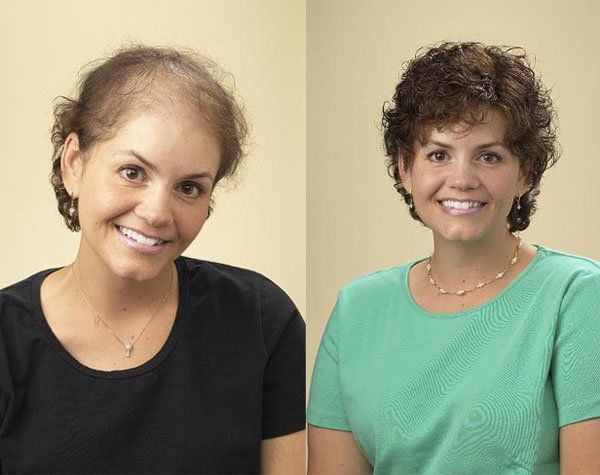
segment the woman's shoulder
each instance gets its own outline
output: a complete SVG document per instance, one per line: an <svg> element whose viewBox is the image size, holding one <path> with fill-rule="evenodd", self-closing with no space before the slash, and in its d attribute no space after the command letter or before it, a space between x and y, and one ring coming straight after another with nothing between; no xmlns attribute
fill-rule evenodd
<svg viewBox="0 0 600 475"><path fill-rule="evenodd" d="M40 271L12 284L0 289L0 315L4 314L7 307L21 307L28 310L31 306L31 292L32 286L35 282L55 269L45 269L47 270Z"/></svg>
<svg viewBox="0 0 600 475"><path fill-rule="evenodd" d="M574 306L583 305L589 310L593 308L597 309L600 304L600 262L594 259L551 249L538 245L538 254L535 269L536 278L530 281L530 284L543 291L544 295L553 295L560 303L560 307L563 311Z"/></svg>
<svg viewBox="0 0 600 475"><path fill-rule="evenodd" d="M190 291L199 291L206 288L210 288L214 295L219 295L226 298L234 298L241 302L246 301L250 303L256 300L263 309L273 307L278 308L282 306L296 308L287 293L272 280L259 272L252 270L223 263L215 262L182 256L177 259L186 270Z"/></svg>
<svg viewBox="0 0 600 475"><path fill-rule="evenodd" d="M562 278L569 276L572 278L578 278L586 276L593 276L600 277L600 262L591 258L579 255L556 250L537 244L539 256L537 260L539 271L546 276L556 275Z"/></svg>
<svg viewBox="0 0 600 475"><path fill-rule="evenodd" d="M187 272L188 276L192 281L199 280L206 284L232 286L236 286L243 290L256 290L257 287L266 286L270 288L276 288L282 292L282 290L270 279L259 272L249 269L235 266L223 263L182 256L176 259L181 262Z"/></svg>
<svg viewBox="0 0 600 475"><path fill-rule="evenodd" d="M218 300L220 308L234 313L240 318L246 319L252 317L257 319L267 354L272 352L284 331L296 336L296 343L304 340L304 322L291 298L273 281L259 272L226 264L181 256L178 260L187 270L190 287L190 294L205 294L200 289L210 289L210 298Z"/></svg>
<svg viewBox="0 0 600 475"><path fill-rule="evenodd" d="M36 325L35 296L33 291L37 284L39 286L44 277L56 269L47 269L31 275L19 281L0 289L0 340L5 341L14 341L22 336L24 330L27 334L31 334L29 329Z"/></svg>
<svg viewBox="0 0 600 475"><path fill-rule="evenodd" d="M245 280L250 280L263 278L262 274L252 270L218 262L189 257L181 255L177 260L183 264L188 273L192 276L202 273L209 277L214 278Z"/></svg>
<svg viewBox="0 0 600 475"><path fill-rule="evenodd" d="M419 260L415 260L403 265L395 266L379 270L363 275L357 277L341 288L340 295L346 298L373 298L387 294L391 292L396 293L403 286L408 270Z"/></svg>

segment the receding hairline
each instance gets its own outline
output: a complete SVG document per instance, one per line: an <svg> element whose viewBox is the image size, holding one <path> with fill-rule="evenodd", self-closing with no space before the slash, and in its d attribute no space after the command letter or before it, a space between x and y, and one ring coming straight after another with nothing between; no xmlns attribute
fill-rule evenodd
<svg viewBox="0 0 600 475"><path fill-rule="evenodd" d="M139 84L139 78L132 77L123 95L127 98L127 102L118 115L117 121L112 124L99 126L103 129L99 143L110 140L116 136L128 123L145 114L156 114L165 116L165 120L169 120L173 115L189 117L205 132L216 139L221 148L222 138L219 133L218 126L211 121L209 107L203 108L196 100L190 101L190 92L185 86L185 81L175 73L164 71L155 75L144 77L145 85L141 88L136 89L134 85ZM111 101L120 100L113 97Z"/></svg>

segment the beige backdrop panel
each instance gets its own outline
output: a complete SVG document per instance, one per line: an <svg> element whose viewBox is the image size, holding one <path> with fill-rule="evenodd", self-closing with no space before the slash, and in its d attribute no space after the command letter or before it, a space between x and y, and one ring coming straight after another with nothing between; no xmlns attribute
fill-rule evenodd
<svg viewBox="0 0 600 475"><path fill-rule="evenodd" d="M600 45L600 2L486 1L405 1L383 2L378 1L344 2L307 0L308 178L308 366L311 370L323 328L335 301L338 289L357 276L400 264L428 253L433 245L428 231L411 219L386 173L379 123L383 101L391 99L403 62L413 57L419 47L443 40L458 40L522 46L537 58L535 67L547 86L552 86L560 127L559 137L564 150L563 158L544 178L538 211L524 237L528 241L565 251L600 258L598 213L600 164L597 142L598 112L600 108L600 57L597 52Z"/></svg>
<svg viewBox="0 0 600 475"><path fill-rule="evenodd" d="M0 243L0 288L45 268L65 265L74 258L79 238L63 225L48 178L51 152L49 136L52 99L59 94L71 94L80 66L107 54L125 42L190 47L210 57L235 76L238 93L244 100L252 130L253 146L237 186L218 191L216 210L185 255L228 263L257 270L270 277L286 290L302 311L305 307L305 206L306 202L305 133L305 48L306 42L305 5L303 1L162 0L158 1L0 1L0 56L2 63L2 86L0 90L0 142L2 146L2 173L0 177L0 211L4 217Z"/></svg>

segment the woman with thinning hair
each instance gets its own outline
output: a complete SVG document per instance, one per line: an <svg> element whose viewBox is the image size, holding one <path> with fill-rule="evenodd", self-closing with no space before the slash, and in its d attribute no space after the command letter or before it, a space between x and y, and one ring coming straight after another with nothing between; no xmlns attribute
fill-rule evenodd
<svg viewBox="0 0 600 475"><path fill-rule="evenodd" d="M234 174L243 156L248 127L231 90L225 87L217 65L195 54L168 48L138 46L122 49L84 74L76 99L62 98L56 107L52 138L54 149L51 178L60 211L69 230L82 232L76 259L60 269L47 269L0 291L0 460L3 473L303 473L304 467L304 322L288 296L269 279L249 270L182 256L209 216L212 192L219 181Z"/></svg>

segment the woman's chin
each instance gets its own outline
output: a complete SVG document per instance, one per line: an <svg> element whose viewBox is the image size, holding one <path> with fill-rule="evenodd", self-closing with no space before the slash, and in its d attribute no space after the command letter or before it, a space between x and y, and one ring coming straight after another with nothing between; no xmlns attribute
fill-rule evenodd
<svg viewBox="0 0 600 475"><path fill-rule="evenodd" d="M112 263L109 267L116 278L139 283L151 281L160 275L170 263L170 261L161 266L158 262L153 263L131 262L122 262Z"/></svg>
<svg viewBox="0 0 600 475"><path fill-rule="evenodd" d="M480 229L474 229L470 227L461 226L450 229L445 229L438 231L433 230L437 239L456 244L462 243L467 244L473 243L479 241L485 237L485 233Z"/></svg>

